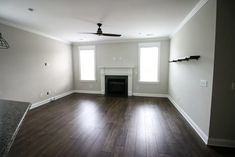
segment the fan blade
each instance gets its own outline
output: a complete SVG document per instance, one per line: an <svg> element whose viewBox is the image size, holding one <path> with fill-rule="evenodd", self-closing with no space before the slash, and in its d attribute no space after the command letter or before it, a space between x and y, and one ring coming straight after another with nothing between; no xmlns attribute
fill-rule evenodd
<svg viewBox="0 0 235 157"><path fill-rule="evenodd" d="M85 32L81 32L78 34L90 34L97 35L97 33Z"/></svg>
<svg viewBox="0 0 235 157"><path fill-rule="evenodd" d="M115 34L105 33L100 34L104 36L116 37L120 37L122 35L120 34Z"/></svg>

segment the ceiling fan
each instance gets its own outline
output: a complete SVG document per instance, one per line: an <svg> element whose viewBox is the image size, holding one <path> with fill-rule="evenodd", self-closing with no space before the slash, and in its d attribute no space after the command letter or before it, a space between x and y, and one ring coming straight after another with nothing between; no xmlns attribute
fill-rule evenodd
<svg viewBox="0 0 235 157"><path fill-rule="evenodd" d="M103 33L102 29L101 28L102 24L101 23L97 23L98 29L96 33L94 33L86 32L81 34L92 34L100 36L104 36L115 37L119 37L122 35L120 34L115 34L107 33Z"/></svg>

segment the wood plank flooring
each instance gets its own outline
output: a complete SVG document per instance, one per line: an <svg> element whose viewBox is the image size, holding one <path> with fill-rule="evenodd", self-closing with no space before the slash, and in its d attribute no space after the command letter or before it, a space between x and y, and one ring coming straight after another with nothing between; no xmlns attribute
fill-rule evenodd
<svg viewBox="0 0 235 157"><path fill-rule="evenodd" d="M155 98L133 97L124 98L120 97L106 97L98 95L76 94L71 95L30 111L26 117L13 145L9 153L9 157L198 157L235 156L234 149L216 148L206 146L173 106L167 98Z"/></svg>

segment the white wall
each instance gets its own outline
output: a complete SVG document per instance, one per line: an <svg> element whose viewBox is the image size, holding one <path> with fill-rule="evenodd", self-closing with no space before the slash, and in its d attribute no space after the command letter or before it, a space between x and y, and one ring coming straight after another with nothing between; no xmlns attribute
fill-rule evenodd
<svg viewBox="0 0 235 157"><path fill-rule="evenodd" d="M133 80L134 78L133 87L133 92L136 93L159 94L168 94L168 68L169 46L169 38L163 38L160 40L144 40L115 43L101 43L97 44L90 43L89 45L96 45L96 75L97 80L94 82L79 82L79 67L78 48L79 44L73 45L74 81L76 91L77 90L101 91L100 71L99 67L106 66L135 66ZM146 84L138 82L138 44L144 42L161 42L160 55L160 84Z"/></svg>
<svg viewBox="0 0 235 157"><path fill-rule="evenodd" d="M213 74L214 58L215 35L216 15L216 0L209 0L177 33L172 36L171 42L170 59L175 59L179 57L183 57L191 55L200 55L201 57L198 61L194 61L175 63L171 63L169 69L169 95L176 103L188 116L198 128L196 129L201 133L203 137L206 141L209 133L210 116L212 93ZM200 87L200 80L208 80L208 87Z"/></svg>
<svg viewBox="0 0 235 157"><path fill-rule="evenodd" d="M69 91L73 89L72 74L72 58L71 49L70 45L47 38L31 33L11 27L1 24L0 25L0 31L5 39L9 42L10 48L8 49L0 49L0 99L10 99L30 102L34 103L45 99L52 96ZM46 93L47 91L51 91L51 95L47 96ZM45 68L44 64L46 62L50 65Z"/></svg>

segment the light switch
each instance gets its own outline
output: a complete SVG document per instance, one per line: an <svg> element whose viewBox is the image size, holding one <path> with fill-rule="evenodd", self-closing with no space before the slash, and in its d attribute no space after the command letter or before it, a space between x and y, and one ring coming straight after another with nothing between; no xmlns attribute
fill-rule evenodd
<svg viewBox="0 0 235 157"><path fill-rule="evenodd" d="M200 80L200 86L203 87L207 87L208 85L208 81L206 80Z"/></svg>

